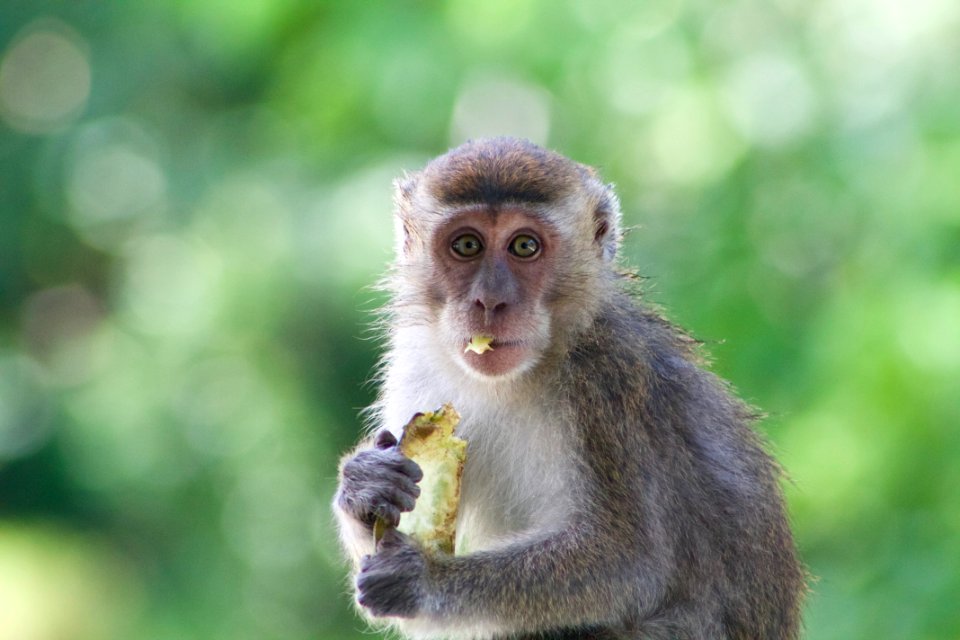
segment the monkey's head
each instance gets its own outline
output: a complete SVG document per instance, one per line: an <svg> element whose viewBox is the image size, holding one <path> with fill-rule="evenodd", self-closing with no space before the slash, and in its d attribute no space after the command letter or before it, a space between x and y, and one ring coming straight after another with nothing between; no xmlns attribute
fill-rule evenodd
<svg viewBox="0 0 960 640"><path fill-rule="evenodd" d="M619 204L611 189L600 181L594 170L524 140L496 138L469 142L430 162L423 171L403 178L396 183L397 256L393 288L395 310L412 322L427 325L441 348L468 372L486 380L517 376L530 369L587 323L611 287L613 264L619 241ZM491 351L479 354L464 349L475 335L492 336Z"/></svg>

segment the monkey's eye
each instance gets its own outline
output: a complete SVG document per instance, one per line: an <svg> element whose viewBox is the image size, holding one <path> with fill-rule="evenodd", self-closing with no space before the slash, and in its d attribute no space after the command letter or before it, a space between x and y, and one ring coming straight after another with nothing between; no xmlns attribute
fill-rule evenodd
<svg viewBox="0 0 960 640"><path fill-rule="evenodd" d="M479 238L475 234L467 233L455 238L451 244L451 248L454 253L463 258L472 258L479 254L482 250L483 246Z"/></svg>
<svg viewBox="0 0 960 640"><path fill-rule="evenodd" d="M530 258L536 255L540 249L540 244L537 238L527 234L518 234L511 242L509 248L510 253L521 258Z"/></svg>

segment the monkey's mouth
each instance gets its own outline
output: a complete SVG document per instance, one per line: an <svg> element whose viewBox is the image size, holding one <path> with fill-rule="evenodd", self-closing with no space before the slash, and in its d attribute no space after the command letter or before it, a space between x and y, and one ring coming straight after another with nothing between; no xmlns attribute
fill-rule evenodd
<svg viewBox="0 0 960 640"><path fill-rule="evenodd" d="M489 344L489 349L479 354L473 351L467 350L462 353L463 360L471 370L485 377L501 377L515 372L522 368L530 358L530 354L527 343L522 340L494 339ZM468 344L468 340L464 340L464 346Z"/></svg>
<svg viewBox="0 0 960 640"><path fill-rule="evenodd" d="M493 351L499 348L506 348L522 346L524 344L522 340L503 340L498 338L494 338L488 343L489 347L488 352ZM468 337L462 341L465 349L468 344L469 345L472 339ZM480 356L485 354L476 354Z"/></svg>

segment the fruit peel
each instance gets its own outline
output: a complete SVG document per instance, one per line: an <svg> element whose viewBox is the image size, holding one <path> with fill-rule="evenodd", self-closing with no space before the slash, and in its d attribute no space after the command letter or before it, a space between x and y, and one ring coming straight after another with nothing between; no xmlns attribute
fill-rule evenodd
<svg viewBox="0 0 960 640"><path fill-rule="evenodd" d="M418 413L405 425L398 447L401 453L417 462L423 472L423 478L419 484L421 492L413 511L402 514L398 530L411 536L428 552L453 554L455 549L456 523L459 504L461 479L466 458L466 441L454 435L454 431L461 418L451 404L446 404L435 412ZM380 520L375 528L375 537L378 542L384 530L383 524Z"/></svg>

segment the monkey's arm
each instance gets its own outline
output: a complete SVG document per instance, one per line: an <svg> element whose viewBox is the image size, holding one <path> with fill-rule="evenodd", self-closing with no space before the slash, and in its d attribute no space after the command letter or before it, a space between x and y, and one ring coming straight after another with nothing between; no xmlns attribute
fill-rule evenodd
<svg viewBox="0 0 960 640"><path fill-rule="evenodd" d="M631 536L596 525L596 519L586 516L582 521L572 522L561 531L530 538L497 550L461 556L425 556L404 536L392 531L384 539L377 555L364 558L357 578L358 600L372 615L411 618L401 626L425 637L440 636L472 626L486 634L615 624L632 613L653 609L662 599L667 572L660 559L644 556L639 545L623 545Z"/></svg>
<svg viewBox="0 0 960 640"><path fill-rule="evenodd" d="M393 527L398 524L401 512L412 510L421 490L416 484L422 477L422 472L417 464L397 451L395 438L388 430L381 430L373 440L365 441L352 453L344 457L340 470L340 483L334 501L334 512L337 518L342 545L356 566L363 556L374 553L373 525L379 517Z"/></svg>

